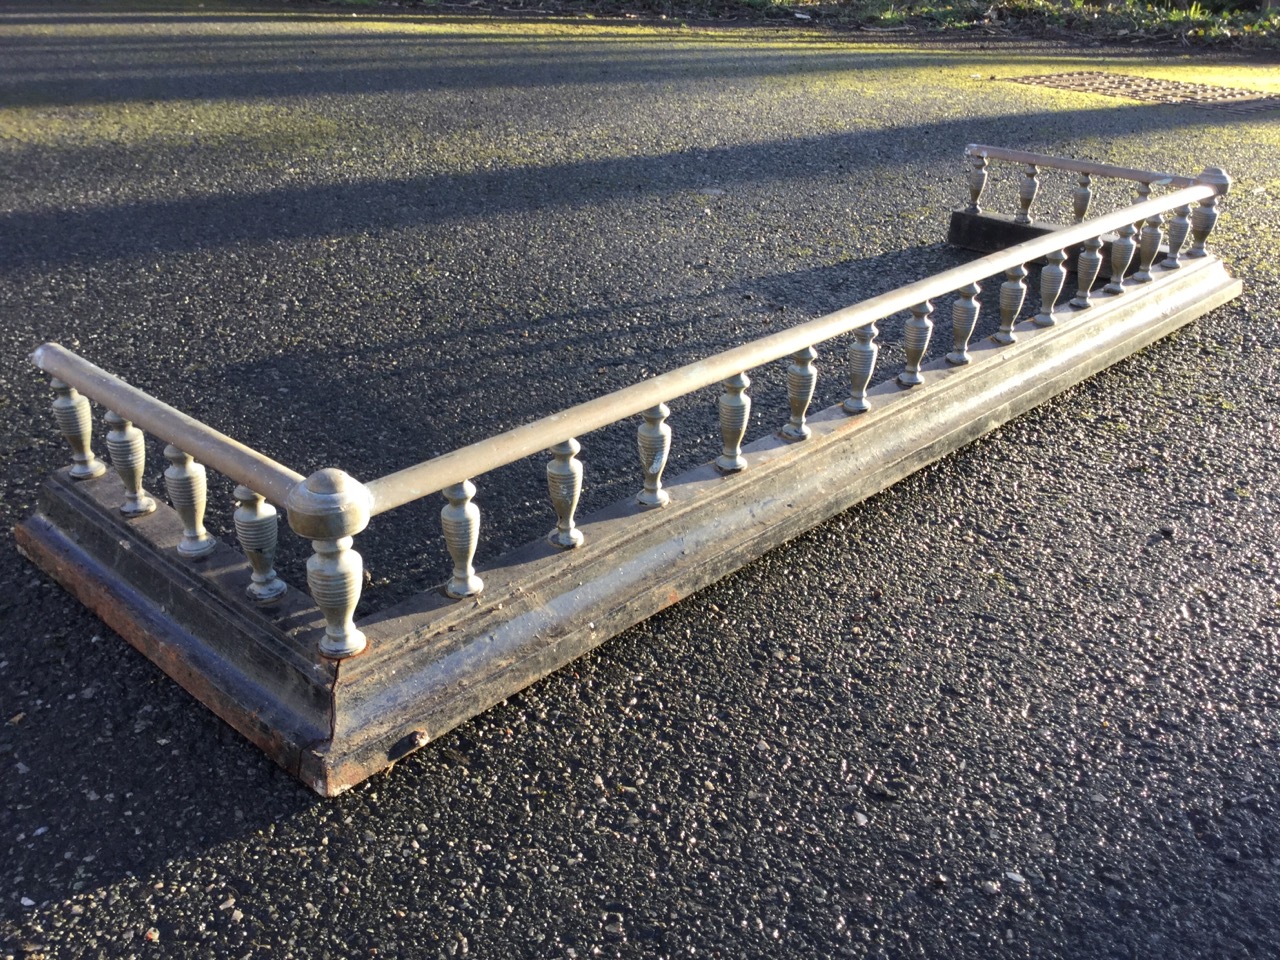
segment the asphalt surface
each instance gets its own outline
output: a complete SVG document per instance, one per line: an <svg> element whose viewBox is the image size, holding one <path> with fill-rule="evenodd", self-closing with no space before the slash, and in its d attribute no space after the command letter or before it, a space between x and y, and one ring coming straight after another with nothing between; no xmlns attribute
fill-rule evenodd
<svg viewBox="0 0 1280 960"><path fill-rule="evenodd" d="M0 6L0 478L5 485L0 550L0 957L1280 957L1280 837L1277 360L1278 118L1132 103L993 82L990 77L1100 66L1067 50L900 50L752 36L323 13L303 16L68 3ZM1247 286L1240 300L647 622L335 801L320 800L295 784L16 554L9 529L31 510L39 482L66 458L27 351L52 339L303 472L337 465L364 479L961 261L941 244L948 212L963 196L964 143L989 142L1185 173L1219 163L1238 179L1214 239ZM435 502L385 517L361 537L373 607L443 578ZM540 458L480 479L485 555L542 533L548 524ZM628 493L636 481L630 424L583 439L587 509ZM710 396L675 404L675 470L715 455ZM781 371L756 371L754 431L783 418ZM819 394L832 403L844 387L835 343ZM217 483L209 527L227 533L229 490ZM302 550L286 536L285 577L301 583ZM1013 173L993 187L993 206L1011 207ZM1186 61L1136 59L1122 66L1191 70ZM1232 85L1264 83L1265 68L1242 65ZM888 323L881 372L902 359ZM152 446L149 486L163 466Z"/></svg>

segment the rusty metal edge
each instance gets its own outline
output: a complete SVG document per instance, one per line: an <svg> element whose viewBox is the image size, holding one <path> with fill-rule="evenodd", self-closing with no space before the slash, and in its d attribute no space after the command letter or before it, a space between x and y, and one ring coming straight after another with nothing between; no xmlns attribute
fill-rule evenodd
<svg viewBox="0 0 1280 960"><path fill-rule="evenodd" d="M261 682L253 667L266 659L280 659L280 670L292 670L291 657L281 657L269 640L181 561L150 563L145 589L152 593L164 585L182 600L171 605L157 602L122 573L119 558L100 546L110 537L124 554L155 549L149 538L114 525L92 502L96 500L61 471L43 485L40 510L13 529L18 551L60 584L120 636L296 779L300 777L301 757L332 732L332 681L321 676L330 669L318 663L316 675L301 682L324 685L314 693L324 698L324 711L308 709L305 698L287 699ZM184 612L188 621L218 622L218 637L203 636L182 622ZM173 510L160 504L158 522ZM246 657L228 656L238 645ZM174 513L171 519L180 529L180 521Z"/></svg>

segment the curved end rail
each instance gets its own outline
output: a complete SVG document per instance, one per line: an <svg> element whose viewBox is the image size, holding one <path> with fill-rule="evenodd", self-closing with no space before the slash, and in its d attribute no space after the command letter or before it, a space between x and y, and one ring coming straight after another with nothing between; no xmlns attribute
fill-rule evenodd
<svg viewBox="0 0 1280 960"><path fill-rule="evenodd" d="M1198 178L1124 167L1069 158L1059 157L983 144L968 144L964 150L964 155L1024 164L1085 174L1092 176L1129 180L1141 183L1167 185L1178 188L1188 187L1202 181Z"/></svg>
<svg viewBox="0 0 1280 960"><path fill-rule="evenodd" d="M143 429L180 448L197 460L256 492L275 505L282 506L295 486L304 480L302 475L255 450L162 402L98 367L57 343L47 341L32 352L28 358L38 368Z"/></svg>

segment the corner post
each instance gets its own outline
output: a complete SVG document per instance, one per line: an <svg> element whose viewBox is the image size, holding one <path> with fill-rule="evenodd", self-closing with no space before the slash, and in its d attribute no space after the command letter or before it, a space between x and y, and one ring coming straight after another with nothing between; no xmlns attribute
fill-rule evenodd
<svg viewBox="0 0 1280 960"><path fill-rule="evenodd" d="M372 498L369 489L341 470L326 468L311 475L291 490L285 502L290 527L299 535L312 541L314 553L307 563L307 582L314 600L326 619L325 633L318 643L321 655L334 659L350 657L364 650L367 642L363 633L356 627L353 619L362 586L363 566L361 555L353 549L353 537L367 526L371 516Z"/></svg>

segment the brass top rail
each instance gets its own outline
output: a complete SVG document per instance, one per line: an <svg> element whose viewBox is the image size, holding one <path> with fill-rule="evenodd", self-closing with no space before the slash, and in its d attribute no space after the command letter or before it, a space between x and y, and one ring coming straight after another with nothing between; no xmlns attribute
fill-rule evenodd
<svg viewBox="0 0 1280 960"><path fill-rule="evenodd" d="M1168 210L1203 200L1225 191L1225 186L1178 179L1190 186L1039 237L907 285L796 326L690 364L369 482L373 515L383 513L535 453L721 381L874 322L932 298L948 294L973 281L993 275ZM1037 155L1001 151L1025 158Z"/></svg>
<svg viewBox="0 0 1280 960"><path fill-rule="evenodd" d="M56 343L44 343L31 354L30 359L37 367L147 431L172 444L236 482L247 486L274 504L282 506L293 487L304 479L302 475L156 399L96 366Z"/></svg>
<svg viewBox="0 0 1280 960"><path fill-rule="evenodd" d="M1030 164L1097 176L1131 180L1149 184L1166 182L1171 186L1180 188L1194 185L1198 179L1192 177L1148 171L1068 158L1052 156L988 145L971 144L965 147L965 156L984 156L988 158L1018 163Z"/></svg>

